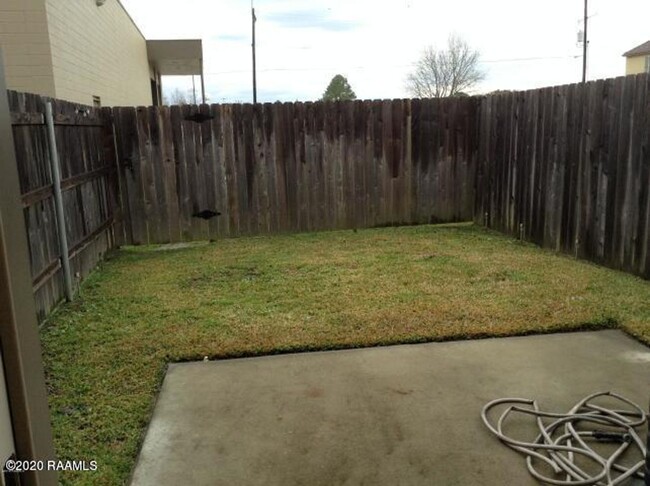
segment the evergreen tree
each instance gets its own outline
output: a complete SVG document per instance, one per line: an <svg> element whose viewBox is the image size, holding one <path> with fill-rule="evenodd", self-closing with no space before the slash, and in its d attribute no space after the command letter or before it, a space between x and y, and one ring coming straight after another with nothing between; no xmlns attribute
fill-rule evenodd
<svg viewBox="0 0 650 486"><path fill-rule="evenodd" d="M344 76L338 74L333 77L321 99L324 101L329 101L352 100L356 99L356 95L352 89L348 81Z"/></svg>

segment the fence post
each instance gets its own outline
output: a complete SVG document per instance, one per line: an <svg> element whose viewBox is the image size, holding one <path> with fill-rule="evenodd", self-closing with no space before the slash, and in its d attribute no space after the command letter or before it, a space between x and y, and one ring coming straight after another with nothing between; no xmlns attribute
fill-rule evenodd
<svg viewBox="0 0 650 486"><path fill-rule="evenodd" d="M61 257L61 262L63 273L65 288L66 299L69 303L73 298L73 291L69 257L69 252L67 238L67 234L63 204L61 185L61 178L54 126L52 104L49 100L46 104L46 113L45 115L48 133L48 137L54 197Z"/></svg>
<svg viewBox="0 0 650 486"><path fill-rule="evenodd" d="M53 447L47 396L40 343L32 287L27 234L21 201L19 181L7 94L2 53L0 48L0 347L4 370L4 378L9 401L16 457L21 460L52 460L56 458ZM20 480L25 485L50 486L58 485L56 471L29 471L20 475ZM1 426L3 435L8 432Z"/></svg>

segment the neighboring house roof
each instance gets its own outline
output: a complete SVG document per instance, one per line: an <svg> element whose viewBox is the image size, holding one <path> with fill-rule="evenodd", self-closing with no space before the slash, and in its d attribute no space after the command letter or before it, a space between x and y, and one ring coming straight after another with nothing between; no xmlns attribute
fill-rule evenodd
<svg viewBox="0 0 650 486"><path fill-rule="evenodd" d="M645 55L649 55L650 53L650 41L648 41L644 43L627 52L622 55L625 57L631 57Z"/></svg>

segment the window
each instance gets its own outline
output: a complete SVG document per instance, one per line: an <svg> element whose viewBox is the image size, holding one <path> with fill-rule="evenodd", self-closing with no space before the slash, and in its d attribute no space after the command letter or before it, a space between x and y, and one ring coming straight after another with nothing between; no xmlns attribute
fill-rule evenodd
<svg viewBox="0 0 650 486"><path fill-rule="evenodd" d="M93 106L96 108L100 108L101 106L101 97L97 96L93 96Z"/></svg>
<svg viewBox="0 0 650 486"><path fill-rule="evenodd" d="M650 73L650 55L649 55L645 57L645 71L646 73Z"/></svg>

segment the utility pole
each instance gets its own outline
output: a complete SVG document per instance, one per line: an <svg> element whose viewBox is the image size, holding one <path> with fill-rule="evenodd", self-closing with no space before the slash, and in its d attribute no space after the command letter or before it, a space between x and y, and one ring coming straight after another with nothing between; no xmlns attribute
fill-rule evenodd
<svg viewBox="0 0 650 486"><path fill-rule="evenodd" d="M257 97L256 74L256 50L255 27L256 21L255 10L253 6L253 0L251 0L252 25L252 52L253 74L253 104L257 104Z"/></svg>
<svg viewBox="0 0 650 486"><path fill-rule="evenodd" d="M584 24L583 47L583 73L582 82L586 84L587 74L587 66L588 44L588 0L584 0Z"/></svg>

